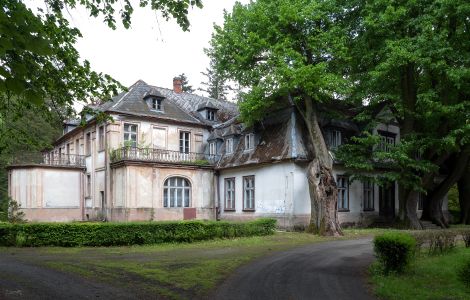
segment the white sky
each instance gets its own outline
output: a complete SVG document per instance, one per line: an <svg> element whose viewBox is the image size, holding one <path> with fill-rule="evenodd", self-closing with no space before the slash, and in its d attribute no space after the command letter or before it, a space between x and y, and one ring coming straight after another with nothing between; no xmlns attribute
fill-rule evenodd
<svg viewBox="0 0 470 300"><path fill-rule="evenodd" d="M206 79L200 72L208 68L209 60L203 51L203 47L208 47L212 32L214 22L221 26L223 22L223 10L231 11L236 0L203 0L204 7L200 9L196 8L190 9L189 19L191 24L190 32L183 32L174 20L167 21L150 8L142 9L135 4L131 28L126 30L118 20L118 28L114 31L106 26L102 18L91 18L84 8L75 9L70 11L70 17L71 25L77 27L81 32L83 36L78 42L76 46L82 58L90 61L92 68L96 71L106 73L118 80L125 86L129 86L139 79L151 84L163 87L172 88L172 78L178 74L185 73L194 89L200 87L200 82ZM250 1L243 0L239 2L246 3Z"/></svg>

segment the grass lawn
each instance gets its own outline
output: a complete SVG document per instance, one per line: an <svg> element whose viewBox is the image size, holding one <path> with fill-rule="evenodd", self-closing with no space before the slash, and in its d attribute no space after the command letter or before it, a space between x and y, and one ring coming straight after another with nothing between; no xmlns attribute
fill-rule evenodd
<svg viewBox="0 0 470 300"><path fill-rule="evenodd" d="M428 256L424 254L419 256L406 273L401 275L393 275L383 276L374 271L374 267L371 268L371 279L373 283L376 294L383 299L411 299L415 300L422 299L470 299L470 289L465 287L457 278L457 270L462 266L465 261L470 259L470 248L465 248L462 246L447 254L443 255Z"/></svg>
<svg viewBox="0 0 470 300"><path fill-rule="evenodd" d="M200 298L207 295L224 279L232 273L234 269L256 258L268 255L276 251L280 251L312 243L335 239L316 236L304 233L278 232L271 236L254 237L198 242L194 243L153 245L122 247L70 248L47 247L41 248L0 248L0 255L14 255L15 258L25 262L81 276L92 280L96 280L121 287L127 287L132 289L143 296L160 296L177 299ZM345 231L345 236L339 239L348 239L373 235L385 231L378 229L350 229Z"/></svg>

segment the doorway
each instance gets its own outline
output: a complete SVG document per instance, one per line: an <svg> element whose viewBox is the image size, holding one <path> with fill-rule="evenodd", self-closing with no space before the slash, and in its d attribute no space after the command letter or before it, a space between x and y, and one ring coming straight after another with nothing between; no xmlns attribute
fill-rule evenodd
<svg viewBox="0 0 470 300"><path fill-rule="evenodd" d="M388 219L393 219L395 216L395 183L393 183L387 186L381 186L379 189L379 216L384 217Z"/></svg>

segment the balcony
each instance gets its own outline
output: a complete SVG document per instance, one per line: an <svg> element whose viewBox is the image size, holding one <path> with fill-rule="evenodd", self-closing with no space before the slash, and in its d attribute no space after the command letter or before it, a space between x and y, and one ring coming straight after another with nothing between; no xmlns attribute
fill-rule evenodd
<svg viewBox="0 0 470 300"><path fill-rule="evenodd" d="M82 155L68 154L42 153L34 152L25 152L27 153L22 153L15 156L9 166L15 166L38 165L50 166L65 167L74 167L85 168L85 156Z"/></svg>
<svg viewBox="0 0 470 300"><path fill-rule="evenodd" d="M190 153L184 153L177 151L159 149L149 148L127 147L123 147L111 151L110 155L110 159L112 163L125 160L168 163L207 166L214 165L220 156L214 155L210 155L202 153L188 152Z"/></svg>

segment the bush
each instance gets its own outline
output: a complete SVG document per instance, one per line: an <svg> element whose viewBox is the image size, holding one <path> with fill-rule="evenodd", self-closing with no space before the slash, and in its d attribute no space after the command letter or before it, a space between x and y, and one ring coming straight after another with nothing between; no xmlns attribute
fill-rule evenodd
<svg viewBox="0 0 470 300"><path fill-rule="evenodd" d="M227 238L247 236L256 236L273 234L277 221L273 219L260 219L252 222L239 223L220 221L207 221L150 222L140 223L40 223L18 224L0 224L0 246L28 246L32 247L43 246L60 246L64 247L87 246L114 246L144 244L154 244L172 242L189 242L219 238Z"/></svg>
<svg viewBox="0 0 470 300"><path fill-rule="evenodd" d="M383 268L385 273L394 272L402 272L409 264L415 253L416 241L411 235L404 233L389 232L376 236L374 240L374 250L377 257Z"/></svg>
<svg viewBox="0 0 470 300"><path fill-rule="evenodd" d="M466 247L469 248L470 246L470 229L468 228L466 229L461 229L459 232L462 237L462 239L464 242Z"/></svg>
<svg viewBox="0 0 470 300"><path fill-rule="evenodd" d="M468 288L470 288L470 260L467 260L459 270L457 274L460 281Z"/></svg>
<svg viewBox="0 0 470 300"><path fill-rule="evenodd" d="M428 230L424 231L416 232L411 235L416 239L418 251L426 245L428 249L429 254L441 254L446 253L452 250L456 247L457 239L461 231L449 229L443 230Z"/></svg>

